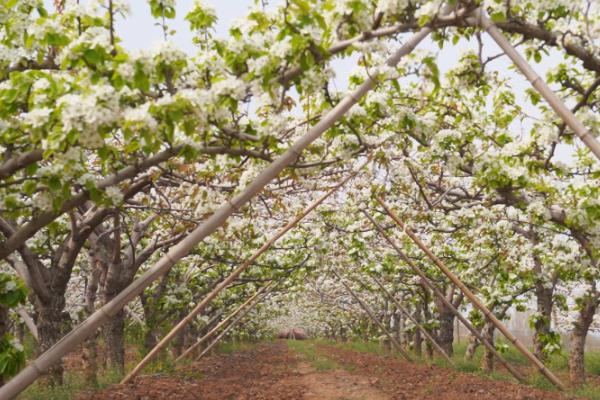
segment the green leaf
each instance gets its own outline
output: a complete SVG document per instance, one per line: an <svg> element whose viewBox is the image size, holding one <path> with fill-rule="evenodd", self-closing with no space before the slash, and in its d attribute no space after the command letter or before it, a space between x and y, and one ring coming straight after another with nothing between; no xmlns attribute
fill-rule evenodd
<svg viewBox="0 0 600 400"><path fill-rule="evenodd" d="M61 182L59 178L55 176L52 176L47 182L49 189L53 191L57 191L61 190L62 186Z"/></svg>
<svg viewBox="0 0 600 400"><path fill-rule="evenodd" d="M506 21L506 16L503 11L499 11L492 13L490 16L491 20L495 23L503 22Z"/></svg>
<svg viewBox="0 0 600 400"><path fill-rule="evenodd" d="M101 53L95 49L86 49L83 54L83 56L86 62L93 65L99 64L102 60L103 58Z"/></svg>
<svg viewBox="0 0 600 400"><path fill-rule="evenodd" d="M36 192L37 186L36 182L32 180L28 180L23 184L22 188L23 192L29 196L30 196Z"/></svg>

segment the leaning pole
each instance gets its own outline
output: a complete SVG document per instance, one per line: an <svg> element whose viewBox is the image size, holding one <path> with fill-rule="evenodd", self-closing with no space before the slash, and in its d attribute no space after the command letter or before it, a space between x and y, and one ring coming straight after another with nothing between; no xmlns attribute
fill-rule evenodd
<svg viewBox="0 0 600 400"><path fill-rule="evenodd" d="M410 312L404 307L401 304L385 287L380 280L375 277L371 277L376 283L380 288L388 299L392 300L392 301L404 316L406 316L421 332L430 343L451 366L456 367L454 363L446 352L423 326L418 322L416 318L412 316Z"/></svg>
<svg viewBox="0 0 600 400"><path fill-rule="evenodd" d="M212 336L214 333L218 331L237 315L245 308L257 297L269 287L273 282L271 281L266 285L265 285L258 290L251 296L242 304L232 312L228 316L218 323L218 325L211 329L194 343L190 346L177 357L174 362L176 364L186 357L199 346Z"/></svg>
<svg viewBox="0 0 600 400"><path fill-rule="evenodd" d="M283 170L294 162L308 146L344 116L346 112L377 84L377 75L368 75L365 81L357 88L347 95L314 126L300 138L283 154L274 161L234 198L225 202L209 217L180 242L174 246L157 262L109 302L95 312L21 371L0 389L0 400L7 400L14 397L30 385L98 329L101 325L119 312L123 307L137 296L154 281L171 269L174 264L186 255L203 240L224 224L228 217L254 197ZM411 52L419 43L433 31L431 27L424 27L408 39L382 66L396 66L400 59Z"/></svg>
<svg viewBox="0 0 600 400"><path fill-rule="evenodd" d="M498 360L520 383L526 383L525 377L518 371L495 349L494 345L487 340L459 311L431 281L427 276L400 248L395 241L388 236L381 225L374 220L364 209L362 212L375 227L381 235L397 253L400 257L421 279L424 286L430 290L437 297L478 340L495 356Z"/></svg>
<svg viewBox="0 0 600 400"><path fill-rule="evenodd" d="M348 293L356 300L362 309L366 312L369 317L381 330L389 339L393 344L396 348L399 353L408 361L412 361L412 359L408 353L402 349L401 345L398 341L384 325L375 315L368 305L362 301L358 295L344 280L338 273L335 269L332 269L333 274L337 277L340 282L345 288Z"/></svg>
<svg viewBox="0 0 600 400"><path fill-rule="evenodd" d="M600 161L600 144L587 128L577 119L573 113L555 93L550 88L542 78L536 73L528 62L517 52L515 48L487 15L483 7L479 7L472 12L472 17L467 18L469 24L483 28L493 39L514 64L528 80L535 90L537 90L559 116L573 131L589 149L595 156Z"/></svg>
<svg viewBox="0 0 600 400"><path fill-rule="evenodd" d="M256 300L240 314L213 340L195 359L194 361L198 361L212 349L224 336L242 320L245 316L247 314L270 294L270 292L265 293Z"/></svg>
<svg viewBox="0 0 600 400"><path fill-rule="evenodd" d="M477 309L482 312L485 316L506 338L511 343L528 359L530 363L534 366L554 385L561 390L567 389L562 382L515 336L510 331L483 303L440 259L436 257L426 244L399 218L383 200L381 197L376 198L386 212L403 231L428 257L438 268L445 275L458 287Z"/></svg>
<svg viewBox="0 0 600 400"><path fill-rule="evenodd" d="M247 269L265 252L278 240L297 225L300 221L308 215L323 202L336 192L348 182L359 174L362 169L372 160L372 152L365 162L361 164L358 168L335 185L305 209L298 215L281 228L250 257L246 260L221 282L206 296L195 306L193 310L168 333L161 340L134 368L121 382L122 385L128 382L155 356L191 321L222 291L226 288L242 273Z"/></svg>

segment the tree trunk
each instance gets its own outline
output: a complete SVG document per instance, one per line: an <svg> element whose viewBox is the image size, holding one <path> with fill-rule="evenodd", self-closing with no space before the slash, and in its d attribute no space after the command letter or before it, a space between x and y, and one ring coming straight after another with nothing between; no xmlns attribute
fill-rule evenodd
<svg viewBox="0 0 600 400"><path fill-rule="evenodd" d="M423 338L422 338L420 330L415 327L414 332L414 350L416 355L420 358L422 355L422 346ZM415 319L420 323L422 322L421 314L422 307L419 303L416 307L415 315Z"/></svg>
<svg viewBox="0 0 600 400"><path fill-rule="evenodd" d="M480 343L476 336L472 334L469 334L468 339L468 344L465 353L464 357L465 361L472 361L474 357L476 351Z"/></svg>
<svg viewBox="0 0 600 400"><path fill-rule="evenodd" d="M399 321L398 329L399 333L400 342L402 345L404 350L408 350L409 337L408 339L407 334L407 333L405 329L405 320L404 316L401 315Z"/></svg>
<svg viewBox="0 0 600 400"><path fill-rule="evenodd" d="M99 279L103 273L102 264L97 251L97 245L95 240L90 240L90 249L89 253L90 265L90 269L87 275L87 283L85 289L85 313L88 318L95 310ZM97 380L98 364L98 350L97 348L98 330L86 340L83 345L84 372L84 376L87 384L91 386L96 386L98 382Z"/></svg>
<svg viewBox="0 0 600 400"><path fill-rule="evenodd" d="M438 318L440 324L439 329L438 342L439 344L449 356L453 355L454 328L454 321L455 315L449 310L445 308L440 310Z"/></svg>
<svg viewBox="0 0 600 400"><path fill-rule="evenodd" d="M574 328L571 334L571 345L568 365L569 369L570 378L573 384L579 385L585 382L585 368L584 364L585 346L586 339L589 328L593 320L598 304L597 296L589 296L584 299L581 309L576 322L574 324Z"/></svg>
<svg viewBox="0 0 600 400"><path fill-rule="evenodd" d="M482 360L482 369L487 372L493 371L494 367L494 354L486 347L484 350L484 354ZM491 322L487 322L482 330L482 334L483 338L487 340L490 344L494 345L494 335L495 327Z"/></svg>
<svg viewBox="0 0 600 400"><path fill-rule="evenodd" d="M149 326L148 326L145 333L144 338L144 348L148 351L155 347L158 341L157 338L158 337L158 333L153 327Z"/></svg>
<svg viewBox="0 0 600 400"><path fill-rule="evenodd" d="M0 339L4 337L9 331L9 315L8 308L2 305L0 305ZM0 385L1 387L4 383L4 378L1 374L0 377Z"/></svg>
<svg viewBox="0 0 600 400"><path fill-rule="evenodd" d="M105 351L107 363L110 368L115 368L120 375L124 372L125 350L124 336L125 314L122 309L107 322L104 328L104 335L106 347Z"/></svg>
<svg viewBox="0 0 600 400"><path fill-rule="evenodd" d="M176 358L183 352L185 341L185 337L189 329L189 325L185 326L175 337L172 342L172 353L174 358ZM181 321L188 313L187 308L183 308L178 315L178 321Z"/></svg>
<svg viewBox="0 0 600 400"><path fill-rule="evenodd" d="M535 322L534 327L533 346L534 344L534 354L542 361L546 360L547 356L546 352L544 350L545 345L543 337L548 335L551 331L551 325L553 305L553 298L554 288L548 288L544 287L543 283L538 281L536 284L536 290L537 312L539 316Z"/></svg>
<svg viewBox="0 0 600 400"><path fill-rule="evenodd" d="M38 354L42 354L62 338L65 326L69 322L64 320L66 316L63 314L64 302L64 298L59 298L55 297L51 303L37 307L37 324L39 336L39 341ZM53 366L49 369L45 379L48 384L54 386L63 384L63 366L62 361Z"/></svg>

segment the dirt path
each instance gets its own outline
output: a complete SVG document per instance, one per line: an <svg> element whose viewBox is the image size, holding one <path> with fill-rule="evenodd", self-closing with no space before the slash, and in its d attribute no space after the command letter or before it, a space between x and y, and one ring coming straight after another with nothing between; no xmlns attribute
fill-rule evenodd
<svg viewBox="0 0 600 400"><path fill-rule="evenodd" d="M302 352L291 350L284 340L272 343L265 343L230 354L209 356L199 362L183 367L168 375L147 375L136 378L132 384L113 386L100 392L79 394L77 400L123 400L127 399L146 400L162 399L175 400L380 400L434 399L455 400L461 399L488 400L494 399L519 400L541 399L554 400L566 398L555 392L547 392L507 382L493 381L479 376L422 364L410 363L391 357L345 350L335 346L317 345L311 348L313 358ZM329 361L325 366L317 364L314 357L315 351L320 360Z"/></svg>
<svg viewBox="0 0 600 400"><path fill-rule="evenodd" d="M387 400L391 398L373 386L373 382L367 378L349 372L344 370L322 371L318 371L309 363L305 361L301 361L298 365L295 371L300 376L295 376L289 379L290 384L298 384L305 388L302 399L307 400Z"/></svg>
<svg viewBox="0 0 600 400"><path fill-rule="evenodd" d="M394 400L420 399L425 400L532 400L540 399L549 400L560 400L569 398L557 392L544 391L515 383L490 379L477 375L431 365L407 362L394 357L365 353L342 349L336 346L320 345L317 350L339 364L352 368L353 373L377 379L376 387Z"/></svg>

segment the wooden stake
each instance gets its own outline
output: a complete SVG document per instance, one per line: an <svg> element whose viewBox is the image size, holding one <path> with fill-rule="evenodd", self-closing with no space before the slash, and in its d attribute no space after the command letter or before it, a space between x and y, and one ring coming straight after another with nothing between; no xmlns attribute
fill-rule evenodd
<svg viewBox="0 0 600 400"><path fill-rule="evenodd" d="M371 154L364 163L314 202L299 215L286 224L284 227L279 230L248 259L237 268L226 278L215 287L200 303L168 333L155 346L125 378L121 382L122 385L128 382L154 357L190 322L222 291L227 287L243 272L248 268L279 239L292 229L305 217L312 212L315 208L332 195L360 172L371 160Z"/></svg>
<svg viewBox="0 0 600 400"><path fill-rule="evenodd" d="M559 389L564 391L566 386L549 370L545 366L537 357L528 350L526 346L517 339L500 320L498 320L495 316L466 286L441 260L436 257L433 253L400 219L385 203L379 196L378 201L382 206L390 217L396 222L411 239L431 260L465 295L477 309L481 311L496 328L553 384Z"/></svg>
<svg viewBox="0 0 600 400"><path fill-rule="evenodd" d="M415 325L423 334L428 341L433 345L442 356L451 366L456 367L456 366L449 356L445 351L422 325L413 317L409 311L405 309L395 297L391 295L380 281L377 278L373 277L372 278L382 290L387 297L392 300L401 313L411 320Z"/></svg>
<svg viewBox="0 0 600 400"><path fill-rule="evenodd" d="M533 69L530 65L516 50L503 34L486 14L486 12L480 7L472 12L473 17L466 19L473 25L479 26L486 30L493 39L529 81L534 88L538 91L559 116L574 132L597 158L600 161L600 144L587 128L579 121L571 111L563 102L549 87L546 83Z"/></svg>
<svg viewBox="0 0 600 400"><path fill-rule="evenodd" d="M242 304L224 319L208 332L187 349L175 360L175 365L179 362L203 343L208 339L216 332L218 331L225 325L249 304L258 296L272 285L272 281L271 281L262 287Z"/></svg>
<svg viewBox="0 0 600 400"><path fill-rule="evenodd" d="M269 293L265 293L258 299L241 313L209 344L200 354L194 361L198 361L214 347L228 332L240 322L243 317L264 299Z"/></svg>
<svg viewBox="0 0 600 400"><path fill-rule="evenodd" d="M188 255L191 250L225 223L228 218L259 193L287 167L294 163L305 149L338 121L367 93L377 85L376 77L369 75L363 83L347 95L305 134L296 141L290 148L267 167L235 197L225 202L209 217L180 242L172 248L152 266L110 301L100 308L66 335L49 349L34 360L25 368L0 388L0 400L7 400L14 397L30 385L44 373L96 331L103 323L111 318L153 282L172 268L179 260ZM424 27L405 41L405 42L392 56L385 61L386 66L395 67L402 57L412 52L416 46L432 32L431 27ZM445 7L442 15L446 15L452 8Z"/></svg>
<svg viewBox="0 0 600 400"><path fill-rule="evenodd" d="M385 334L396 347L397 349L407 361L412 361L411 357L402 348L400 344L396 339L375 315L371 309L364 303L354 291L341 277L333 268L332 271L346 289L351 296L358 302L361 307L367 314L370 318Z"/></svg>
<svg viewBox="0 0 600 400"><path fill-rule="evenodd" d="M394 249L405 263L410 266L416 274L420 277L423 284L437 296L445 305L476 338L484 345L517 380L522 383L526 382L525 377L518 371L496 350L494 345L489 342L458 310L429 279L426 274L401 251L399 246L387 235L383 229L364 209L363 213L377 229L381 235Z"/></svg>

